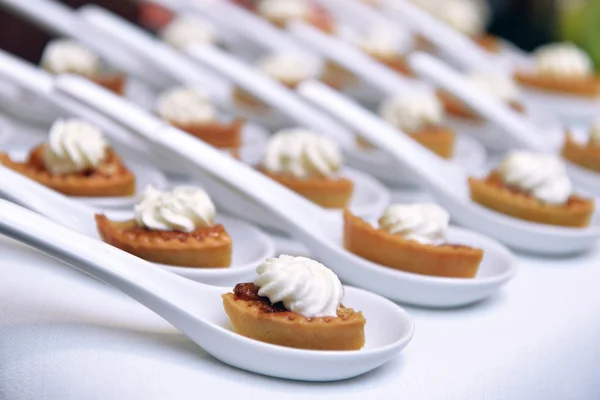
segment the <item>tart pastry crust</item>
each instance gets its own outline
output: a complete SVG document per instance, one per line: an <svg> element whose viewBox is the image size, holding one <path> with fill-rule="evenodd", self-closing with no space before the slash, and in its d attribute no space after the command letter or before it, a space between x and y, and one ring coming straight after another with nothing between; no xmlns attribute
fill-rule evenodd
<svg viewBox="0 0 600 400"><path fill-rule="evenodd" d="M441 157L446 159L450 159L453 157L455 149L455 134L453 130L449 128L440 126L430 126L417 131L407 132L409 136L423 146L424 146ZM375 147L371 143L359 136L356 136L356 142L359 147L363 149L370 149Z"/></svg>
<svg viewBox="0 0 600 400"><path fill-rule="evenodd" d="M104 215L98 214L95 218L99 234L103 241L122 250L151 262L184 267L209 268L218 268L229 267L231 263L232 245L232 240L222 225L215 225L211 227L198 229L193 232L163 231L157 231L139 227L134 220L120 221L111 221Z"/></svg>
<svg viewBox="0 0 600 400"><path fill-rule="evenodd" d="M501 52L503 48L503 44L501 40L497 37L489 34L485 34L478 37L473 38L476 44L487 51L493 53L497 53Z"/></svg>
<svg viewBox="0 0 600 400"><path fill-rule="evenodd" d="M412 70L408 64L405 56L399 55L394 56L390 57L383 57L370 54L372 57L381 63L401 74L406 76L413 77L415 76Z"/></svg>
<svg viewBox="0 0 600 400"><path fill-rule="evenodd" d="M476 275L483 257L483 250L461 245L444 244L439 246L423 244L412 240L407 240L398 235L390 234L383 230L375 228L369 223L345 210L344 215L344 245L347 250L359 256L374 262L391 268L413 273L433 276L463 278L472 278Z"/></svg>
<svg viewBox="0 0 600 400"><path fill-rule="evenodd" d="M571 135L567 133L565 142L562 151L562 156L573 163L588 169L598 172L600 172L600 146L588 143L584 145L580 144L573 140Z"/></svg>
<svg viewBox="0 0 600 400"><path fill-rule="evenodd" d="M337 311L337 317L307 318L299 314L285 310L281 302L272 306L267 297L259 297L257 293L258 287L251 283L237 284L234 292L222 295L225 311L229 317L236 332L243 336L264 342L289 347L314 350L360 350L365 344L364 328L366 321L362 313L340 306Z"/></svg>
<svg viewBox="0 0 600 400"><path fill-rule="evenodd" d="M571 196L565 205L555 205L542 203L531 195L505 185L497 172L492 172L486 179L469 178L469 183L472 200L490 209L521 219L539 223L569 227L585 227L589 225L595 206L593 200L585 199L575 195Z"/></svg>
<svg viewBox="0 0 600 400"><path fill-rule="evenodd" d="M461 101L450 94L442 90L438 90L437 94L439 99L442 103L446 112L450 115L456 117L470 120L476 122L483 122L484 120ZM524 113L525 111L524 105L516 101L512 101L508 103L513 110L519 113Z"/></svg>
<svg viewBox="0 0 600 400"><path fill-rule="evenodd" d="M538 74L520 71L515 72L515 80L524 85L539 90L553 92L559 94L575 95L585 97L596 97L600 96L600 76L572 77L565 77L543 76Z"/></svg>
<svg viewBox="0 0 600 400"><path fill-rule="evenodd" d="M116 73L109 74L103 74L95 76L89 77L93 82L122 97L125 93L126 81L126 77L124 74Z"/></svg>
<svg viewBox="0 0 600 400"><path fill-rule="evenodd" d="M236 119L229 123L214 122L203 124L181 124L173 121L169 121L171 125L184 131L215 147L225 149L236 149L240 147L242 142L241 133L245 123L244 119Z"/></svg>
<svg viewBox="0 0 600 400"><path fill-rule="evenodd" d="M135 177L126 167L118 155L111 149L107 149L108 155L104 163L98 169L63 175L53 175L48 172L43 161L43 153L45 145L39 145L33 149L25 162L16 162L10 159L9 155L5 153L0 153L0 164L65 195L81 197L113 197L130 196L135 194Z"/></svg>
<svg viewBox="0 0 600 400"><path fill-rule="evenodd" d="M346 178L333 179L323 178L315 178L301 179L270 173L261 168L261 172L311 201L325 208L335 209L339 209L347 207L351 199L353 193L354 185L352 181Z"/></svg>

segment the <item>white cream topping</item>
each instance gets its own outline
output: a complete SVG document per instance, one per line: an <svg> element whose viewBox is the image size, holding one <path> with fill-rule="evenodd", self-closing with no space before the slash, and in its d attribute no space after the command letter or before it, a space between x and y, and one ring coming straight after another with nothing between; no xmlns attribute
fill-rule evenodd
<svg viewBox="0 0 600 400"><path fill-rule="evenodd" d="M600 146L600 120L597 120L593 122L591 126L589 139L589 143L596 146Z"/></svg>
<svg viewBox="0 0 600 400"><path fill-rule="evenodd" d="M258 13L262 16L270 20L277 21L283 21L287 22L295 20L307 20L311 13L311 8L309 3L305 0L262 0L258 5Z"/></svg>
<svg viewBox="0 0 600 400"><path fill-rule="evenodd" d="M192 88L186 87L178 87L164 92L159 98L157 102L156 109L157 114L163 119L172 122L184 125L189 124L203 124L212 122L217 119L217 112L209 97Z"/></svg>
<svg viewBox="0 0 600 400"><path fill-rule="evenodd" d="M572 77L582 77L587 76L593 73L593 64L588 54L571 43L554 43L538 48L534 53L535 68L540 75Z"/></svg>
<svg viewBox="0 0 600 400"><path fill-rule="evenodd" d="M269 173L284 175L300 178L320 177L333 178L338 176L342 161L341 151L335 142L310 131L300 128L280 130L269 140L261 166Z"/></svg>
<svg viewBox="0 0 600 400"><path fill-rule="evenodd" d="M412 38L406 33L391 26L380 26L379 25L371 28L362 35L358 36L355 41L356 45L363 51L373 56L383 58L388 58L396 56L400 54L402 50L406 50L410 45Z"/></svg>
<svg viewBox="0 0 600 400"><path fill-rule="evenodd" d="M60 39L62 40L54 40L49 43L44 50L42 57L42 65L51 72L56 74L67 73L71 73L88 76L92 76L98 74L102 67L101 61L97 55L89 49L77 42L70 40Z"/></svg>
<svg viewBox="0 0 600 400"><path fill-rule="evenodd" d="M305 55L299 53L285 52L271 54L258 62L258 68L269 77L283 83L296 84L308 79L316 77L318 73L316 65Z"/></svg>
<svg viewBox="0 0 600 400"><path fill-rule="evenodd" d="M485 17L483 8L481 4L472 0L445 0L443 4L439 3L434 7L428 7L428 10L434 14L438 18L453 28L466 35L472 37L482 35L485 31Z"/></svg>
<svg viewBox="0 0 600 400"><path fill-rule="evenodd" d="M470 81L481 90L506 102L517 101L520 93L518 87L514 81L510 77L500 74L495 75L479 73L474 73L469 76Z"/></svg>
<svg viewBox="0 0 600 400"><path fill-rule="evenodd" d="M444 107L434 93L427 91L415 91L415 92L391 98L384 102L380 110L380 115L387 121L399 129L409 132L417 131L429 125L439 125L443 123L445 116Z"/></svg>
<svg viewBox="0 0 600 400"><path fill-rule="evenodd" d="M550 204L562 204L566 203L572 192L572 186L565 169L563 162L557 157L550 155L539 154L522 151L513 151L502 163L497 170L505 184L515 187L522 191L530 194L542 202Z"/></svg>
<svg viewBox="0 0 600 400"><path fill-rule="evenodd" d="M214 29L208 22L198 18L184 17L179 17L170 22L167 26L162 29L159 35L163 40L175 48L182 49L191 44L211 44L216 41L215 36Z"/></svg>
<svg viewBox="0 0 600 400"><path fill-rule="evenodd" d="M258 294L269 299L272 304L282 302L287 310L302 315L308 318L329 317L337 317L337 311L344 296L343 286L335 273L319 262L303 257L295 257L287 255L282 255L277 258L269 258L256 269L258 276L253 283L260 287Z"/></svg>
<svg viewBox="0 0 600 400"><path fill-rule="evenodd" d="M179 187L167 192L161 192L150 186L146 190L140 203L135 206L135 221L139 226L153 230L192 232L198 228L209 227L213 225L216 211L213 202L205 191L199 188L186 186Z"/></svg>
<svg viewBox="0 0 600 400"><path fill-rule="evenodd" d="M49 140L47 144L44 148L43 156L44 164L51 174L56 175L61 175L79 172L98 167L106 159L108 146L99 128L82 120L74 119L59 119L54 122L49 131Z"/></svg>
<svg viewBox="0 0 600 400"><path fill-rule="evenodd" d="M391 234L401 236L405 239L410 240L414 240L422 244L438 245L446 242L446 236L449 223L450 217L447 211L435 204L431 203L423 203L410 205L394 204L387 208L379 220L379 225L381 229Z"/></svg>

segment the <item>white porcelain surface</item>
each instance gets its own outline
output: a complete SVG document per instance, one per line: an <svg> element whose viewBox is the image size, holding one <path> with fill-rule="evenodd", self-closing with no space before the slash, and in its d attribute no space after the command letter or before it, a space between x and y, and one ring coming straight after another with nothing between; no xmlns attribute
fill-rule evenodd
<svg viewBox="0 0 600 400"><path fill-rule="evenodd" d="M101 242L77 233L36 214L4 201L0 201L0 233L21 241L115 287L152 310L174 325L216 359L236 367L261 374L283 378L310 381L329 381L346 379L365 373L386 363L400 352L413 338L414 324L405 311L395 304L381 297L359 289L345 287L344 303L362 311L368 321L365 331L366 345L362 350L341 352L327 351L302 350L267 344L238 335L230 330L230 323L223 309L221 294L231 291L231 287L216 287L193 282L157 268L146 262Z"/></svg>
<svg viewBox="0 0 600 400"><path fill-rule="evenodd" d="M14 131L14 129L13 125L9 119L1 115L0 116L0 145L1 145L9 141L13 135Z"/></svg>
<svg viewBox="0 0 600 400"><path fill-rule="evenodd" d="M524 100L526 104L530 104L545 110L549 113L559 118L564 122L571 123L585 122L600 115L600 99L590 99L573 96L556 94L534 90L522 87L524 94Z"/></svg>
<svg viewBox="0 0 600 400"><path fill-rule="evenodd" d="M355 147L354 149L346 152L346 155L349 165L366 172L390 185L415 186L419 184L414 175L409 171L403 169L394 159L391 155L378 149L362 149ZM487 157L486 152L482 145L477 141L468 136L459 133L456 138L456 147L452 162L470 171L476 171L483 167L486 163ZM457 132L463 132L462 127L454 127Z"/></svg>

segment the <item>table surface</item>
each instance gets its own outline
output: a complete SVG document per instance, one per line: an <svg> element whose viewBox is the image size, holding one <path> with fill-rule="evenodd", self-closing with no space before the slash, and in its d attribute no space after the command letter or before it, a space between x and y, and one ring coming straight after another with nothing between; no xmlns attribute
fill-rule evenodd
<svg viewBox="0 0 600 400"><path fill-rule="evenodd" d="M600 381L596 372L600 369L600 284L600 249L574 258L547 260L518 255L520 271L512 282L494 297L473 306L450 310L431 310L406 307L416 322L416 336L403 353L386 365L368 374L348 381L316 384L273 379L232 368L217 361L159 317L120 293L35 251L0 237L0 399L23 400L188 399L208 398L231 399L303 399L307 398L350 399L379 398L426 399L548 399L591 400L600 398Z"/></svg>

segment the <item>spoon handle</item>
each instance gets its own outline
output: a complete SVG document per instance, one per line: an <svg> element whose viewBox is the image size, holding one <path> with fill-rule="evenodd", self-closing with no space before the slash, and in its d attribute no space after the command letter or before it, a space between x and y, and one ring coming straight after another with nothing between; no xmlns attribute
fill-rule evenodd
<svg viewBox="0 0 600 400"><path fill-rule="evenodd" d="M112 13L100 7L93 5L87 5L78 10L81 18L107 37L132 51L141 58L145 59L152 65L164 73L172 80L189 85L200 85L216 97L223 97L228 87L227 83L217 75L193 62L174 49L158 40L135 25Z"/></svg>
<svg viewBox="0 0 600 400"><path fill-rule="evenodd" d="M382 0L382 9L386 15L395 16L418 32L423 36L461 64L468 69L472 69L492 71L497 71L501 68L476 45L471 39L437 19L423 10L406 0ZM444 7L441 3L439 7Z"/></svg>
<svg viewBox="0 0 600 400"><path fill-rule="evenodd" d="M466 103L470 107L484 117L502 127L507 134L507 140L510 140L515 147L531 149L541 151L548 150L548 145L536 127L501 101L485 93L476 87L462 75L434 57L424 53L414 53L409 56L408 61L414 71L442 88Z"/></svg>
<svg viewBox="0 0 600 400"><path fill-rule="evenodd" d="M378 62L374 59L353 46L334 36L328 35L309 24L301 22L294 22L288 26L289 32L297 39L309 45L323 55L339 64L387 95L410 92L411 85L407 80L386 66Z"/></svg>
<svg viewBox="0 0 600 400"><path fill-rule="evenodd" d="M26 1L18 0L0 0L1 4L22 16L37 24L45 29L49 30L53 33L66 36L76 36L80 25L78 19L74 14L69 7L56 2L51 2L40 0L30 0Z"/></svg>
<svg viewBox="0 0 600 400"><path fill-rule="evenodd" d="M343 147L347 148L353 145L354 134L325 114L303 102L294 92L277 82L254 70L251 66L247 65L222 51L211 46L191 45L186 50L193 58L221 72L234 82L274 108L284 113L301 126L307 126L322 134L330 137Z"/></svg>
<svg viewBox="0 0 600 400"><path fill-rule="evenodd" d="M45 93L49 93L52 89L53 84L51 75L47 72L19 59L11 54L0 49L0 76L8 78L11 82L16 83L21 87L39 94Z"/></svg>
<svg viewBox="0 0 600 400"><path fill-rule="evenodd" d="M154 266L150 263L105 243L69 229L42 216L6 201L0 199L0 233L39 250L48 255L65 262L72 267L114 287L151 309L158 314L178 326L173 317L182 314L181 308L186 308L191 311L189 296L197 300L203 296L213 296L212 292L207 285L193 282ZM196 307L201 308L203 304L199 302Z"/></svg>
<svg viewBox="0 0 600 400"><path fill-rule="evenodd" d="M263 207L275 213L292 233L298 229L311 232L318 226L321 218L327 214L324 210L251 168L224 154L220 151L190 135L167 125L161 120L118 96L78 76L62 76L56 79L56 91L76 99L124 125L147 141L153 144L156 149L167 153L171 162L182 165L186 169L200 170L222 186L231 189Z"/></svg>

